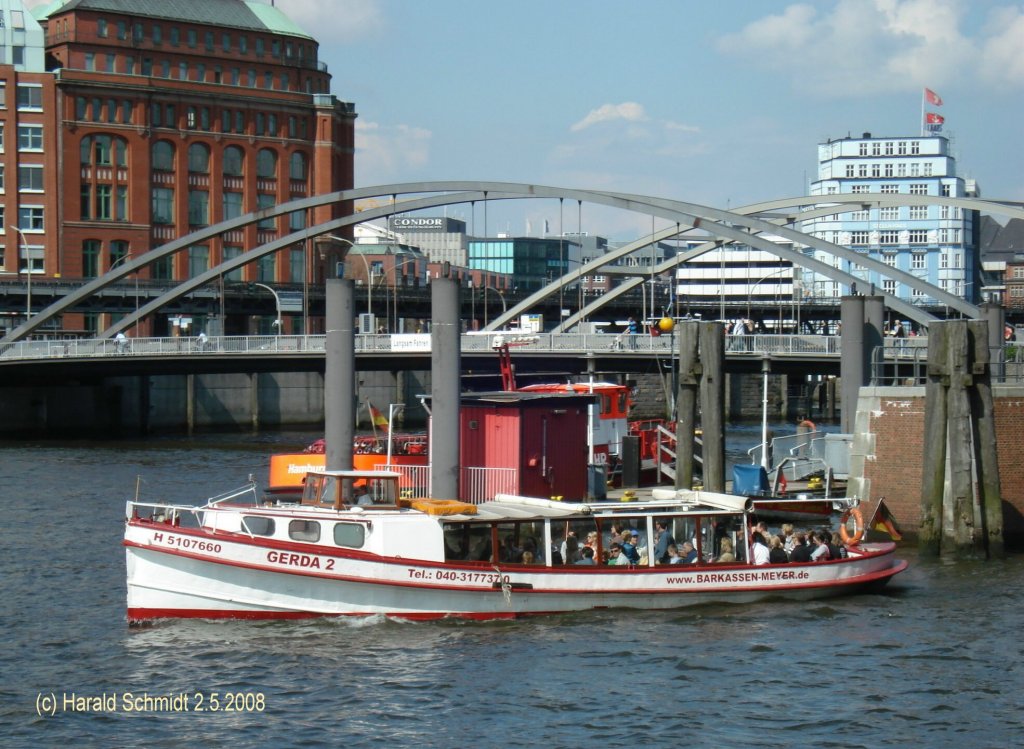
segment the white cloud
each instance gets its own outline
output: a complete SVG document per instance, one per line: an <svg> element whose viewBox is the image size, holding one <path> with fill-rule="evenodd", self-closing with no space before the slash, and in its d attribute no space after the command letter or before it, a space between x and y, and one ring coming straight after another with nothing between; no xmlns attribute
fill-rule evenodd
<svg viewBox="0 0 1024 749"><path fill-rule="evenodd" d="M410 173L429 163L432 134L428 129L406 125L391 126L360 120L356 120L356 149L355 162L358 173L356 183L363 185L381 184L410 178Z"/></svg>
<svg viewBox="0 0 1024 749"><path fill-rule="evenodd" d="M379 32L384 26L384 21L378 0L333 0L326 4L321 0L276 0L276 6L287 16L322 44L348 41Z"/></svg>
<svg viewBox="0 0 1024 749"><path fill-rule="evenodd" d="M1024 52L1021 43L1023 22L1019 10L1001 9L1002 22L972 36L966 35L964 21L972 10L964 0L837 0L831 7L791 4L779 14L766 16L719 40L718 49L722 54L781 72L793 78L793 87L825 96L866 95L906 91L924 86L938 87L960 79L968 81L980 74L991 80L1020 83L1024 78Z"/></svg>
<svg viewBox="0 0 1024 749"><path fill-rule="evenodd" d="M989 43L983 49L980 64L982 74L987 80L1019 86L1024 84L1024 9L1003 8L994 12L987 28L991 35Z"/></svg>
<svg viewBox="0 0 1024 749"><path fill-rule="evenodd" d="M574 132L578 132L598 123L620 120L631 122L642 122L647 120L647 116L643 106L634 102L625 102L620 104L605 104L598 108L591 111L581 120L573 124L569 129Z"/></svg>

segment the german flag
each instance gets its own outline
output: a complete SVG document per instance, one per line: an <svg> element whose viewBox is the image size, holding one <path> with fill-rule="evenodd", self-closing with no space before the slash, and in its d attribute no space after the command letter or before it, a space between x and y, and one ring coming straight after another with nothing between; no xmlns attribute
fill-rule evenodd
<svg viewBox="0 0 1024 749"><path fill-rule="evenodd" d="M889 510L882 497L879 502L873 517L869 524L871 528L880 532L886 533L894 540L898 541L902 539L902 535L900 531L895 518Z"/></svg>
<svg viewBox="0 0 1024 749"><path fill-rule="evenodd" d="M367 404L373 426L385 432L389 431L389 423L387 418L375 407L367 400Z"/></svg>

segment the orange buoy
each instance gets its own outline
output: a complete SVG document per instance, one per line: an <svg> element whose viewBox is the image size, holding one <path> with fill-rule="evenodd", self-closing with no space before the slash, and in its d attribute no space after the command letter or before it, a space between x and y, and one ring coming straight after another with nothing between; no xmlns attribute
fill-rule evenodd
<svg viewBox="0 0 1024 749"><path fill-rule="evenodd" d="M840 519L840 525L839 532L841 539L846 546L856 546L864 536L865 528L862 514L859 508L854 507L844 512ZM847 528L847 523L851 516L854 520L854 531L851 535Z"/></svg>

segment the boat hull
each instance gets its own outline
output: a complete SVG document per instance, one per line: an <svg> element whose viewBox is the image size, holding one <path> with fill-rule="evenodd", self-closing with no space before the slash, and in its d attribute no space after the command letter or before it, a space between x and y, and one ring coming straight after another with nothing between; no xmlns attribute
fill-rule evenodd
<svg viewBox="0 0 1024 749"><path fill-rule="evenodd" d="M865 545L862 557L817 564L752 567L747 565L686 565L615 569L607 566L527 567L522 565L458 564L379 558L368 554L301 544L284 544L229 534L171 527L158 523L130 521L126 533L128 617L131 624L155 619L191 617L265 619L352 615L381 615L410 619L456 618L495 619L606 608L669 609L723 602L746 603L772 598L804 600L845 594L884 584L907 565L894 557L894 544Z"/></svg>

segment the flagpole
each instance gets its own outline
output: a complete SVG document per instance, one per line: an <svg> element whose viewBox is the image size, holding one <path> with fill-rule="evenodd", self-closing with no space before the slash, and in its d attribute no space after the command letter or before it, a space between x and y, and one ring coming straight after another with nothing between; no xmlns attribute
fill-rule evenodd
<svg viewBox="0 0 1024 749"><path fill-rule="evenodd" d="M920 131L921 138L925 136L925 121L925 93L924 88L922 88L921 99Z"/></svg>
<svg viewBox="0 0 1024 749"><path fill-rule="evenodd" d="M377 427L369 400L367 398L366 404L370 422L373 434L373 438L375 443L377 442Z"/></svg>

